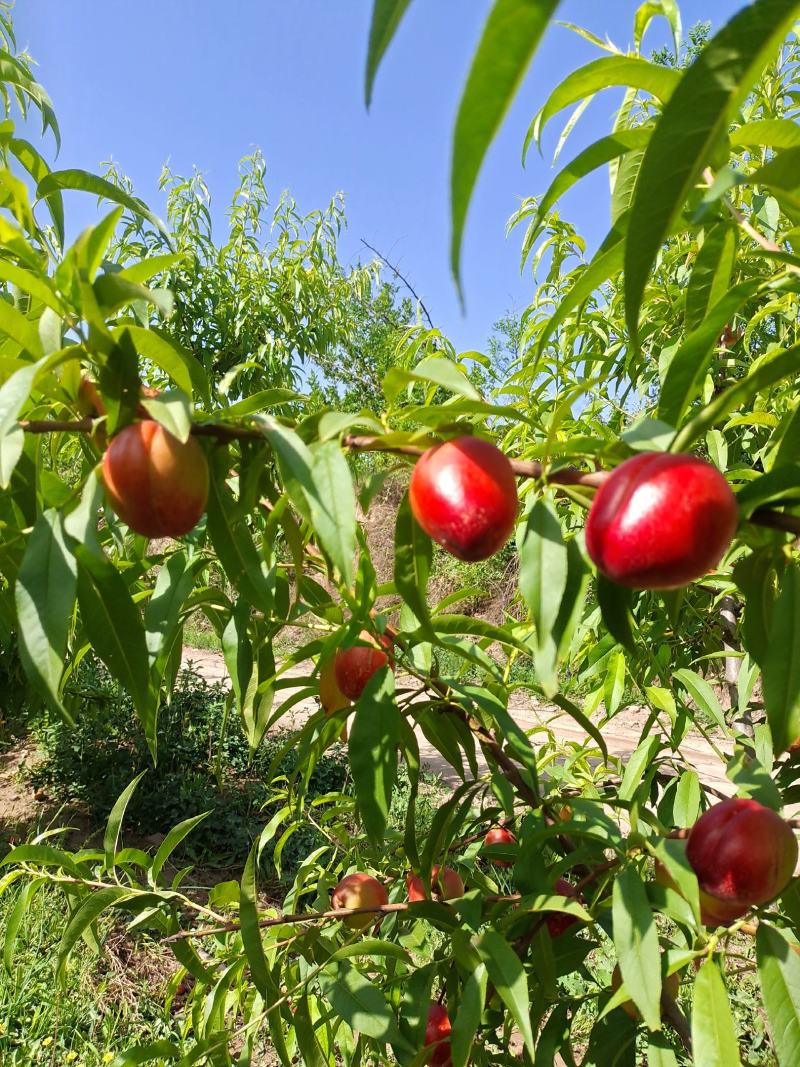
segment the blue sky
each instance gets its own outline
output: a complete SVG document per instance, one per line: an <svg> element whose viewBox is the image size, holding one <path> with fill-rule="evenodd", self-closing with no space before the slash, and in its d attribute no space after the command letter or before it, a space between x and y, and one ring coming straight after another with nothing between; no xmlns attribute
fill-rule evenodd
<svg viewBox="0 0 800 1067"><path fill-rule="evenodd" d="M467 313L462 315L449 271L449 163L451 131L461 89L489 5L488 0L414 0L383 63L369 114L363 103L363 72L372 0L227 0L142 0L126 5L85 0L27 0L14 11L18 40L39 62L39 77L53 97L64 140L57 166L92 169L112 157L133 180L137 193L161 213L164 209L156 182L163 162L186 174L197 164L212 188L214 212L221 218L236 182L237 160L258 145L265 153L272 199L288 187L304 211L323 206L337 189L345 192L349 227L341 245L344 259L365 255L358 241L362 236L399 264L425 301L435 322L461 350L483 349L494 321L509 309L523 309L529 299L532 281L519 273L520 230L505 239L505 223L523 196L542 193L553 176L550 160L561 124L556 119L545 138L544 159L533 151L524 170L520 161L521 144L531 117L567 72L599 55L596 49L563 27L551 27L485 165L470 213L462 257ZM637 0L563 0L559 17L586 27L624 47L629 46ZM607 225L607 181L604 174L579 186L563 201L563 211L592 243L601 240ZM585 115L562 160L608 130L618 93L600 93ZM684 29L705 18L718 27L742 6L741 0L684 0ZM93 218L94 202L72 194L67 207L73 230ZM654 23L646 41L648 49L667 41L666 31Z"/></svg>

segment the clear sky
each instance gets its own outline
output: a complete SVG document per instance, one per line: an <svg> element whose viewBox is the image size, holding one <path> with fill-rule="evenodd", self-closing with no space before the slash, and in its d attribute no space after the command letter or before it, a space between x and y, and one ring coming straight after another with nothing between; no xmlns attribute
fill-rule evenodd
<svg viewBox="0 0 800 1067"><path fill-rule="evenodd" d="M468 223L462 256L467 312L462 316L449 271L449 163L451 131L461 88L490 3L486 0L414 0L380 70L370 113L363 106L363 77L371 0L141 0L131 3L89 0L23 0L14 11L18 42L38 60L40 78L54 100L64 142L57 166L93 169L112 156L134 181L136 192L161 214L164 210L156 182L163 162L182 174L198 165L211 185L215 213L221 218L236 181L237 160L258 145L265 153L272 199L288 187L304 211L323 206L337 189L345 191L349 226L341 244L344 259L366 255L358 242L362 236L399 264L425 301L435 321L461 350L483 349L493 322L509 309L522 309L528 302L532 282L519 273L520 229L506 239L504 224L523 196L542 193L553 176L550 161L561 123L554 121L545 140L543 159L534 150L523 170L519 153L530 118L565 74L600 53L566 28L551 26L482 173ZM563 0L559 15L627 48L638 0ZM607 226L607 180L604 173L564 198L563 211L593 243L601 239ZM619 94L601 93L585 115L561 162L590 140L607 132ZM704 18L718 27L743 5L741 0L683 0L684 29ZM66 207L73 231L93 218L94 201L71 193ZM667 41L663 20L648 31L647 50Z"/></svg>

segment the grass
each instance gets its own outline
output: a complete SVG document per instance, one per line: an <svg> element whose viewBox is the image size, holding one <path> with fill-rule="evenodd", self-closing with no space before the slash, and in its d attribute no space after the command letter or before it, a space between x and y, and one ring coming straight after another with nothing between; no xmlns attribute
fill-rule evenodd
<svg viewBox="0 0 800 1067"><path fill-rule="evenodd" d="M58 939L64 926L65 902L59 891L44 888L36 895L19 930L10 973L0 966L0 1062L5 1067L72 1064L76 1067L100 1067L110 1062L115 1054L137 1044L177 1036L176 1026L164 1009L165 987L177 967L169 953L144 939L134 940L107 928L106 948L100 959L81 941L74 950L63 987L55 984L54 973ZM0 899L0 931L5 929L17 895L12 887Z"/></svg>

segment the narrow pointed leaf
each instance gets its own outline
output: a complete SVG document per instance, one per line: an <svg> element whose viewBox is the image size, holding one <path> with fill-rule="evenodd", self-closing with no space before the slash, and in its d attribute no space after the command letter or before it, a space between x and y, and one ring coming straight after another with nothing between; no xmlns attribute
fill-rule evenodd
<svg viewBox="0 0 800 1067"><path fill-rule="evenodd" d="M478 46L461 100L455 127L451 176L451 210L452 214L451 269L460 288L460 256L463 233L468 207L483 159L509 107L549 21L558 6L558 0L495 0Z"/></svg>
<svg viewBox="0 0 800 1067"><path fill-rule="evenodd" d="M58 512L49 509L40 515L30 536L18 575L15 592L20 656L27 675L54 708L64 713L59 692L76 594L77 566L73 555L65 541L62 520Z"/></svg>
<svg viewBox="0 0 800 1067"><path fill-rule="evenodd" d="M714 960L708 960L700 969L695 980L692 1016L692 1037L694 1062L705 1067L741 1067L738 1045L727 992L717 964Z"/></svg>
<svg viewBox="0 0 800 1067"><path fill-rule="evenodd" d="M410 3L410 0L374 0L370 30L365 81L365 98L367 109L371 104L374 83L379 65Z"/></svg>

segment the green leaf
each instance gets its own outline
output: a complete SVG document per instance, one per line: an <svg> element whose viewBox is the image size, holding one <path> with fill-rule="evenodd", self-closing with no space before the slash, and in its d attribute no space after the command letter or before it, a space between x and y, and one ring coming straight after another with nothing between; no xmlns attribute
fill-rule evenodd
<svg viewBox="0 0 800 1067"><path fill-rule="evenodd" d="M37 199L45 199L64 190L72 190L88 192L98 197L126 207L135 214L148 221L161 232L171 249L172 241L169 231L163 222L149 210L144 202L103 178L80 169L70 169L49 173L37 185Z"/></svg>
<svg viewBox="0 0 800 1067"><path fill-rule="evenodd" d="M646 0L637 10L634 22L634 40L638 51L641 46L642 40L651 21L658 16L662 16L669 22L672 33L675 58L679 58L681 35L681 18L677 0Z"/></svg>
<svg viewBox="0 0 800 1067"><path fill-rule="evenodd" d="M451 174L451 209L452 215L451 268L460 290L460 253L464 226L471 196L484 157L519 86L541 37L558 5L558 0L495 0L484 28L461 99L455 127Z"/></svg>
<svg viewBox="0 0 800 1067"><path fill-rule="evenodd" d="M725 133L736 109L790 28L799 5L797 0L756 0L734 16L706 46L685 72L667 104L645 151L634 194L625 257L626 318L632 343L637 347L640 309L648 277L661 247L703 168L711 163L714 149Z"/></svg>
<svg viewBox="0 0 800 1067"><path fill-rule="evenodd" d="M109 815L106 826L103 843L106 869L110 871L114 867L120 828L128 803L139 782L147 771L143 771L129 783L115 802Z"/></svg>
<svg viewBox="0 0 800 1067"><path fill-rule="evenodd" d="M649 1067L678 1067L676 1056L667 1036L664 1032L658 1032L649 1035L647 1052L645 1061Z"/></svg>
<svg viewBox="0 0 800 1067"><path fill-rule="evenodd" d="M393 401L405 386L415 383L431 383L441 387L458 396L462 396L474 401L481 401L480 394L467 375L462 365L441 356L431 356L423 359L410 370L400 367L393 367L386 373L382 384L384 393L389 401Z"/></svg>
<svg viewBox="0 0 800 1067"><path fill-rule="evenodd" d="M149 665L142 617L120 573L106 556L96 554L80 544L75 544L74 551L78 564L77 592L83 626L95 651L114 677L131 696L151 751L155 756L158 699L149 683Z"/></svg>
<svg viewBox="0 0 800 1067"><path fill-rule="evenodd" d="M153 860L148 876L151 883L155 885L165 864L174 850L193 830L197 826L210 815L212 811L206 811L183 821L171 828L159 847Z"/></svg>
<svg viewBox="0 0 800 1067"><path fill-rule="evenodd" d="M488 982L488 973L485 964L480 964L470 972L462 988L458 1011L452 1021L451 1042L452 1067L467 1067L471 1056L476 1034L481 1020Z"/></svg>
<svg viewBox="0 0 800 1067"><path fill-rule="evenodd" d="M6 918L6 927L4 936L3 957L5 969L10 976L14 974L13 957L14 948L20 927L36 893L48 882L47 878L41 877L32 879L20 889L13 908Z"/></svg>
<svg viewBox="0 0 800 1067"><path fill-rule="evenodd" d="M673 807L673 814L676 827L691 827L696 821L700 812L701 787L698 776L694 771L688 770L682 773L677 786Z"/></svg>
<svg viewBox="0 0 800 1067"><path fill-rule="evenodd" d="M623 777L619 791L619 799L623 801L629 801L633 799L640 785L643 778L661 747L663 741L659 735L648 735L639 745L632 755L627 759Z"/></svg>
<svg viewBox="0 0 800 1067"><path fill-rule="evenodd" d="M540 229L549 213L561 197L581 179L601 166L647 144L653 127L645 126L631 129L620 130L595 142L581 152L560 171L539 203L535 214L527 232L533 236Z"/></svg>
<svg viewBox="0 0 800 1067"><path fill-rule="evenodd" d="M66 716L60 697L60 683L63 671L76 594L77 569L74 557L66 544L61 516L54 510L49 509L40 515L28 540L27 547L18 573L15 591L20 658L27 675L54 708Z"/></svg>
<svg viewBox="0 0 800 1067"><path fill-rule="evenodd" d="M101 273L92 285L98 305L108 318L118 309L141 302L155 306L163 317L167 318L172 314L174 303L172 292L165 289L151 289L125 278L119 273Z"/></svg>
<svg viewBox="0 0 800 1067"><path fill-rule="evenodd" d="M347 583L352 581L355 550L355 494L349 467L338 442L330 441L319 444L311 451L295 432L271 417L263 416L257 420L274 451L285 482L297 485L306 506L294 496L293 500L308 516L322 547Z"/></svg>
<svg viewBox="0 0 800 1067"><path fill-rule="evenodd" d="M55 292L52 284L47 276L38 275L3 258L0 262L0 279L7 282L29 294L60 315L63 311L61 303ZM25 319L26 323L30 320Z"/></svg>
<svg viewBox="0 0 800 1067"><path fill-rule="evenodd" d="M776 353L771 353L749 371L748 375L732 385L703 408L700 413L680 430L672 443L670 450L674 452L688 451L696 440L704 435L708 429L730 412L741 406L754 396L785 378L795 376L800 370L800 344Z"/></svg>
<svg viewBox="0 0 800 1067"><path fill-rule="evenodd" d="M139 355L152 362L172 378L178 388L191 397L198 395L207 406L211 405L209 386L205 371L201 363L192 353L173 340L164 336L155 329L148 329L133 325L125 325L124 330L130 337ZM116 335L120 331L111 331Z"/></svg>
<svg viewBox="0 0 800 1067"><path fill-rule="evenodd" d="M273 587L264 572L261 557L255 545L246 520L226 484L228 468L227 458L221 454L220 461L211 464L209 497L207 511L207 525L210 538L229 582L254 606L266 614L271 613L274 600Z"/></svg>
<svg viewBox="0 0 800 1067"><path fill-rule="evenodd" d="M739 147L750 148L764 146L775 148L787 148L800 146L800 124L788 119L775 118L747 122L730 133L730 142L733 147Z"/></svg>
<svg viewBox="0 0 800 1067"><path fill-rule="evenodd" d="M140 402L153 420L157 422L180 441L185 443L190 437L192 425L191 404L189 396L181 390L166 390L154 398L143 398Z"/></svg>
<svg viewBox="0 0 800 1067"><path fill-rule="evenodd" d="M665 103L680 81L680 73L662 65L652 63L639 57L615 55L598 59L568 74L553 92L534 119L527 133L523 150L523 161L532 140L540 142L545 126L554 115L565 108L603 89L616 86L627 86L646 92Z"/></svg>
<svg viewBox="0 0 800 1067"><path fill-rule="evenodd" d="M728 732L725 717L717 697L709 682L697 673L686 668L681 668L673 671L673 678L682 684L699 708L712 718L723 731Z"/></svg>
<svg viewBox="0 0 800 1067"><path fill-rule="evenodd" d="M367 835L377 846L383 842L397 771L397 749L400 733L400 715L395 702L395 683L393 671L387 666L373 674L356 705L349 736L349 755L358 809Z"/></svg>
<svg viewBox="0 0 800 1067"><path fill-rule="evenodd" d="M626 867L615 877L613 889L613 935L623 981L649 1029L658 1030L660 1023L661 973L658 934L644 884L634 868Z"/></svg>
<svg viewBox="0 0 800 1067"><path fill-rule="evenodd" d="M414 517L406 494L397 512L395 530L394 583L398 593L413 612L424 628L430 623L430 615L426 594L432 558L432 540L424 533Z"/></svg>
<svg viewBox="0 0 800 1067"><path fill-rule="evenodd" d="M634 622L632 612L633 595L632 591L613 582L598 571L597 578L597 595L603 621L609 632L619 644L635 653L636 644L633 632Z"/></svg>
<svg viewBox="0 0 800 1067"><path fill-rule="evenodd" d="M695 979L692 1015L692 1039L694 1061L704 1067L741 1067L738 1044L727 993L716 961L708 960L700 969Z"/></svg>
<svg viewBox="0 0 800 1067"><path fill-rule="evenodd" d="M762 283L760 279L750 279L732 288L717 304L710 308L702 322L684 341L671 360L664 380L658 408L659 417L674 425L678 424L691 401L699 394L708 368L712 361L720 334L744 303L754 295Z"/></svg>
<svg viewBox="0 0 800 1067"><path fill-rule="evenodd" d="M70 952L85 930L105 911L116 904L133 896L131 892L121 887L107 887L90 893L72 915L64 931L58 948L56 978L62 984L66 978L66 967Z"/></svg>
<svg viewBox="0 0 800 1067"><path fill-rule="evenodd" d="M170 555L160 568L152 595L145 605L144 617L146 645L151 666L155 665L168 652L178 628L181 609L192 591L195 576L198 566L197 562L190 563L186 551L178 551Z"/></svg>
<svg viewBox="0 0 800 1067"><path fill-rule="evenodd" d="M527 979L520 958L501 934L493 928L487 928L474 945L485 964L489 979L511 1014L522 1036L531 1057L535 1057L535 1043L531 1024L530 999Z"/></svg>
<svg viewBox="0 0 800 1067"><path fill-rule="evenodd" d="M259 844L257 840L251 849L243 871L240 886L240 903L239 914L242 942L249 965L253 982L263 997L268 998L269 990L272 983L264 950L259 923L257 884L258 850Z"/></svg>
<svg viewBox="0 0 800 1067"><path fill-rule="evenodd" d="M22 453L24 442L24 433L17 421L22 408L28 399L39 369L39 364L23 366L12 374L0 387L0 488L7 489L10 483L12 474ZM10 307L4 301L0 301L0 331L4 329L2 319L2 307Z"/></svg>
<svg viewBox="0 0 800 1067"><path fill-rule="evenodd" d="M531 613L536 630L535 664L537 677L549 697L557 690L557 666L558 646L555 626L561 604L567 585L569 558L557 511L549 500L538 498L530 509L521 536L519 548L520 570L519 583L522 596Z"/></svg>
<svg viewBox="0 0 800 1067"><path fill-rule="evenodd" d="M353 966L341 961L337 966L326 968L319 974L319 981L324 995L328 1000L337 1016L343 1019L353 1030L367 1035L383 1043L405 1044L394 1016L380 988L368 979Z"/></svg>
<svg viewBox="0 0 800 1067"><path fill-rule="evenodd" d="M62 868L73 877L79 880L82 876L81 870L70 853L44 844L22 844L8 852L0 861L0 866L15 864L28 863L41 866Z"/></svg>
<svg viewBox="0 0 800 1067"><path fill-rule="evenodd" d="M165 1039L144 1045L138 1046L117 1054L111 1063L109 1067L129 1067L158 1060L174 1060L183 1054L181 1049L170 1041Z"/></svg>
<svg viewBox="0 0 800 1067"><path fill-rule="evenodd" d="M761 921L758 926L756 944L759 978L778 1060L779 1067L792 1067L800 1062L800 958L796 951L796 944L787 940L780 930Z"/></svg>
<svg viewBox="0 0 800 1067"><path fill-rule="evenodd" d="M37 149L26 140L17 138L10 138L8 142L9 149L23 167L37 184L50 172L50 168ZM53 224L59 245L63 248L64 244L64 215L63 198L59 193L55 192L48 198L47 205Z"/></svg>
<svg viewBox="0 0 800 1067"><path fill-rule="evenodd" d="M351 472L346 458L338 441L332 440L315 445L311 451L312 461L311 476L313 488L307 494L311 511L312 521L321 543L346 583L352 584L356 544L356 501Z"/></svg>
<svg viewBox="0 0 800 1067"><path fill-rule="evenodd" d="M735 495L742 518L749 518L755 510L767 504L785 500L796 501L800 498L800 463L790 463L772 470L748 483Z"/></svg>
<svg viewBox="0 0 800 1067"><path fill-rule="evenodd" d="M771 611L768 633L769 639L763 664L763 689L766 711L775 750L782 753L800 737L800 567L793 564L787 567L780 581L779 593Z"/></svg>
<svg viewBox="0 0 800 1067"><path fill-rule="evenodd" d="M731 278L737 246L737 232L732 224L719 223L706 232L704 241L695 260L686 295L685 329L692 332L701 325L708 309L714 307L726 294Z"/></svg>
<svg viewBox="0 0 800 1067"><path fill-rule="evenodd" d="M365 80L365 97L366 107L370 108L375 78L379 65L410 3L410 0L374 0L370 30Z"/></svg>

